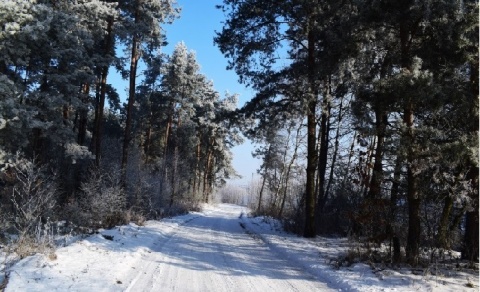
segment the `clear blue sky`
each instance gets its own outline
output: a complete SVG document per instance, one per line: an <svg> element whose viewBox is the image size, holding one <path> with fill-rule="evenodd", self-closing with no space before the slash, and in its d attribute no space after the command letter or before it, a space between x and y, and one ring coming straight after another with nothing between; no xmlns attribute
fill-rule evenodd
<svg viewBox="0 0 480 292"><path fill-rule="evenodd" d="M176 0L182 9L180 18L176 19L173 24L164 26L167 38L168 46L163 49L164 53L171 54L176 44L183 41L188 49L196 52L197 61L201 67L201 72L209 79L213 80L215 89L219 92L222 97L228 92L232 94L235 93L239 95L239 108L254 95L253 91L245 86L238 83L238 78L235 72L226 69L228 62L221 53L219 49L214 45L213 40L216 31L222 30L222 22L224 18L223 12L215 8L215 5L222 4L222 0ZM234 156L233 165L236 170L243 178L239 180L233 180L229 182L236 185L244 185L249 183L252 178L252 174L256 175L256 171L260 165L260 161L252 157L251 153L254 149L250 141L245 140L245 143L232 149ZM118 75L111 71L113 76L110 81L116 86L121 96L125 98L125 88L128 84L123 80L124 88L120 88L114 83L121 82Z"/></svg>

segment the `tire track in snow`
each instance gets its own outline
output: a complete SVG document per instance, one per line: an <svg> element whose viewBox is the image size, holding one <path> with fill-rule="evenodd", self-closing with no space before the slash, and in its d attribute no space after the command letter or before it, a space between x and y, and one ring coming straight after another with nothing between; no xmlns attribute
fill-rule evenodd
<svg viewBox="0 0 480 292"><path fill-rule="evenodd" d="M125 291L137 291L131 288L135 286L139 279L143 278L147 278L146 282L148 283L148 278L152 278L155 274L155 272L158 268L158 265L151 261L147 261L146 265L141 265L145 260L142 259L143 254L140 252L140 257L137 261L138 270L139 270L128 286ZM201 216L196 216L185 221L172 228L172 230L166 234L164 238L158 238L158 245L154 242L151 248L155 250L159 249L160 251L166 245L170 243L173 238L182 227L192 221L200 217Z"/></svg>

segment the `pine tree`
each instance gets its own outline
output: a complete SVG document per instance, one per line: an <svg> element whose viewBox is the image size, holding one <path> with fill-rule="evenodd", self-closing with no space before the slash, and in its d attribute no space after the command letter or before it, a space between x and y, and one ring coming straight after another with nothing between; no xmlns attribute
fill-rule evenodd
<svg viewBox="0 0 480 292"><path fill-rule="evenodd" d="M225 116L236 108L236 96L227 94L223 100L205 75L200 73L200 66L197 62L195 53L188 50L184 43L178 43L170 57L158 56L148 63L147 76L144 84L140 88L143 96L140 100L144 128L140 133L146 133L143 139L146 159L154 161L160 161L164 187L169 187L169 204L172 206L182 199L207 201L215 186L220 185L225 179L234 174L231 164L231 154L229 149L240 141L237 136L235 129L227 126ZM192 191L190 197L184 197L188 191Z"/></svg>
<svg viewBox="0 0 480 292"><path fill-rule="evenodd" d="M129 84L129 92L126 113L125 132L123 144L122 161L123 181L125 182L126 169L128 158L128 150L132 137L133 109L135 101L137 68L142 55L147 56L155 53L155 50L160 48L165 42L165 37L161 27L163 23L171 22L178 16L179 10L176 6L176 2L172 0L124 0L119 3L123 18L122 20L124 29L119 35L122 41L127 42L130 49Z"/></svg>
<svg viewBox="0 0 480 292"><path fill-rule="evenodd" d="M381 149L382 133L388 122L384 117L385 111L394 111L402 117L401 132L401 143L398 154L403 161L408 173L405 178L407 186L406 195L408 206L408 217L407 258L410 263L418 263L420 243L422 239L421 209L429 192L421 187L423 178L432 177L428 167L449 151L449 143L443 144L444 124L434 122L440 109L453 102L452 95L448 97L444 93L449 91L459 76L453 77L465 63L460 57L462 39L462 24L470 13L457 3L445 1L402 1L385 1L381 3L365 1L361 8L362 24L368 29L374 29L365 38L386 32L390 33L378 43L379 47L377 51L384 52L383 62L380 58L372 59L371 68L378 67L377 80L373 79L372 85L366 85L363 93L359 97L372 104L376 119L377 153L369 194L373 196L378 193L378 182L375 176L381 174L381 165L376 162L381 160ZM387 74L382 74L382 68L388 68ZM458 103L451 107L458 108ZM430 141L437 141L435 146ZM459 92L457 87L455 95Z"/></svg>

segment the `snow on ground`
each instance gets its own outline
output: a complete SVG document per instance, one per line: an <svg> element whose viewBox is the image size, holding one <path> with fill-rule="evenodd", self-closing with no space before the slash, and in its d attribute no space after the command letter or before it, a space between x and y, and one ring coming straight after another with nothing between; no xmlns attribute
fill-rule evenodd
<svg viewBox="0 0 480 292"><path fill-rule="evenodd" d="M479 291L479 272L446 270L440 271L422 271L405 268L394 269L382 268L374 268L364 263L358 263L348 267L334 268L334 262L338 260L341 255L347 253L353 243L346 238L334 238L318 237L314 239L307 239L282 232L277 222L271 219L262 217L250 218L242 216L243 222L254 236L258 236L275 252L300 266L321 280L334 282L336 286L345 291L455 291Z"/></svg>
<svg viewBox="0 0 480 292"><path fill-rule="evenodd" d="M144 227L131 224L101 231L99 233L56 250L57 259L52 260L40 254L22 259L10 269L6 291L301 291L478 291L478 272L460 271L451 271L451 275L422 273L418 275L409 269L373 269L366 264L356 264L350 267L334 268L332 264L351 244L344 238L326 238L306 239L282 232L275 221L260 217L256 218L247 217L247 208L225 204L214 206L205 206L204 211L158 221L147 221ZM468 288L467 283L475 284L475 288Z"/></svg>

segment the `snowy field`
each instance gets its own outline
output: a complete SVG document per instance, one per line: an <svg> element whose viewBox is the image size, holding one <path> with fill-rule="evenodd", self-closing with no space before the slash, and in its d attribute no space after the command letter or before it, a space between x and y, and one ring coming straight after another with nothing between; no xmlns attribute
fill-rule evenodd
<svg viewBox="0 0 480 292"><path fill-rule="evenodd" d="M299 237L282 232L274 221L261 218L248 218L246 208L233 205L223 204L215 206L205 206L204 211L158 221L147 221L145 226L128 225L100 231L99 233L56 250L56 260L42 255L31 256L20 261L10 269L8 282L5 291L197 291L378 291L478 291L478 272L467 271L421 272L405 268L395 270L372 267L366 264L356 264L349 267L335 268L334 264L341 254L345 253L351 243L343 238L336 239L319 237L313 240Z"/></svg>

